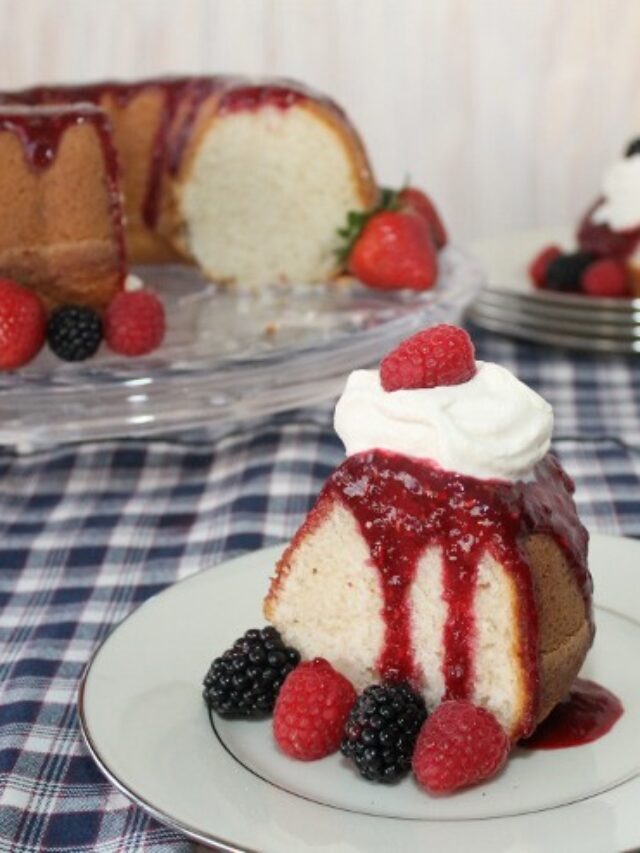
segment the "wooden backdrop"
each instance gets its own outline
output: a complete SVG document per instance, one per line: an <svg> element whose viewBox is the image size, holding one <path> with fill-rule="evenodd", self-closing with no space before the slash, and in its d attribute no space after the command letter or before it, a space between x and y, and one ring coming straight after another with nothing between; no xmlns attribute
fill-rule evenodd
<svg viewBox="0 0 640 853"><path fill-rule="evenodd" d="M465 240L525 226L571 222L596 191L602 169L633 134L640 134L640 0L0 0L0 87L15 87L37 82L129 77L179 71L229 71L296 76L330 93L347 108L364 136L381 182L398 183L407 175L430 190L441 204L454 234Z"/></svg>

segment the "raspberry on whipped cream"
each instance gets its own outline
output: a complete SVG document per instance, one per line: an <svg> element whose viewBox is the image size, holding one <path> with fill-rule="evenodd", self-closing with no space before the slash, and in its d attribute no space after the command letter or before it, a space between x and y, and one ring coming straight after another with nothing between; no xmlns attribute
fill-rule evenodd
<svg viewBox="0 0 640 853"><path fill-rule="evenodd" d="M476 374L464 384L386 392L382 386L378 370L357 370L351 373L335 411L334 426L345 446L348 457L369 449L383 449L434 462L441 468L481 479L520 480L529 478L535 466L545 455L549 448L553 425L553 413L550 405L507 370L496 364L478 361Z"/></svg>

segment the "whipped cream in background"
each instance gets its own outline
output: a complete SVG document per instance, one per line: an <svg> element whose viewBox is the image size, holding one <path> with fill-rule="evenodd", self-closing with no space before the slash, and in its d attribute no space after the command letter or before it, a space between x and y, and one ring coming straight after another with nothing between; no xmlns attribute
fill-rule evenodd
<svg viewBox="0 0 640 853"><path fill-rule="evenodd" d="M602 187L603 202L596 208L591 217L596 224L605 224L615 231L628 231L640 226L640 154L622 158L614 163L605 174Z"/></svg>
<svg viewBox="0 0 640 853"><path fill-rule="evenodd" d="M549 448L553 425L552 408L546 401L504 368L492 363L477 361L477 374L469 381L458 385L386 392L382 387L377 370L357 370L351 373L335 410L334 425L349 455L375 448L433 461L444 469L481 479L524 480L529 479L537 462L543 458Z"/></svg>

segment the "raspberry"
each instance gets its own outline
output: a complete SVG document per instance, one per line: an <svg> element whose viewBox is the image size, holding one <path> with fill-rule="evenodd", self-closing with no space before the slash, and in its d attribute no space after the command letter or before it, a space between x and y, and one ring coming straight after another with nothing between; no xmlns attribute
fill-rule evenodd
<svg viewBox="0 0 640 853"><path fill-rule="evenodd" d="M482 781L495 775L506 761L510 747L509 738L497 720L490 712L467 701L452 700L442 703L425 722L418 736L412 762L414 774L419 784L431 793L447 793Z"/></svg>
<svg viewBox="0 0 640 853"><path fill-rule="evenodd" d="M473 344L467 332L462 329L451 325L441 324L418 333L401 343L383 359L380 365L380 377L383 388L387 391L417 388L429 388L441 385L455 385L468 381L476 374Z"/></svg>
<svg viewBox="0 0 640 853"><path fill-rule="evenodd" d="M531 263L528 270L531 279L535 287L540 288L544 288L546 284L546 278L547 270L551 262L562 255L561 249L555 245L550 245L540 251Z"/></svg>
<svg viewBox="0 0 640 853"><path fill-rule="evenodd" d="M204 679L203 697L208 707L224 718L259 718L272 711L279 691L286 677L300 661L300 654L293 648L285 645L278 631L272 625L261 629L250 629L219 657L213 660Z"/></svg>
<svg viewBox="0 0 640 853"><path fill-rule="evenodd" d="M62 360L73 362L86 360L97 352L103 337L103 326L101 318L95 311L88 307L80 305L65 305L55 309L49 319L47 326L47 339L50 349Z"/></svg>
<svg viewBox="0 0 640 853"><path fill-rule="evenodd" d="M275 708L273 729L276 742L285 753L295 759L306 761L322 758L334 752L339 748L345 724L357 697L353 686L324 659L317 658L313 661L301 663L286 679L279 693Z"/></svg>
<svg viewBox="0 0 640 853"><path fill-rule="evenodd" d="M411 766L411 759L417 736L426 715L425 701L405 683L384 685L373 685L366 688L351 710L341 745L342 754L353 761L360 774L369 781L387 783L394 782L406 774Z"/></svg>
<svg viewBox="0 0 640 853"><path fill-rule="evenodd" d="M141 356L149 353L160 345L165 335L165 312L161 301L153 292L141 291L121 292L115 296L106 312L105 321L105 339L108 345L113 351L126 356Z"/></svg>
<svg viewBox="0 0 640 853"><path fill-rule="evenodd" d="M42 304L36 294L9 279L0 279L0 369L13 369L28 363L41 349L45 337L46 315Z"/></svg>
<svg viewBox="0 0 640 853"><path fill-rule="evenodd" d="M629 285L626 267L623 263L613 259L604 259L593 263L587 269L583 275L581 283L583 292L591 296L610 297L629 297Z"/></svg>

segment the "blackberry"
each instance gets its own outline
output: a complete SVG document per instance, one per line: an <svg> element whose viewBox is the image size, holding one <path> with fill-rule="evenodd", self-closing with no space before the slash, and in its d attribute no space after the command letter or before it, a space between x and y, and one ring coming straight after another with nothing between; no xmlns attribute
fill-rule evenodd
<svg viewBox="0 0 640 853"><path fill-rule="evenodd" d="M270 626L261 630L255 629L249 630L218 658L214 659L204 679L203 697L208 707L223 717L263 717L273 710L278 693L286 677L299 663L300 655L294 648L286 646L277 630Z"/></svg>
<svg viewBox="0 0 640 853"><path fill-rule="evenodd" d="M546 272L546 286L548 290L565 293L576 293L580 291L582 275L596 258L590 253L577 251L573 253L561 255L550 262Z"/></svg>
<svg viewBox="0 0 640 853"><path fill-rule="evenodd" d="M354 762L360 774L367 780L386 783L394 782L406 774L411 767L413 751L420 728L427 715L424 700L405 683L389 685L373 685L365 689L356 702L349 716L341 746L342 754Z"/></svg>
<svg viewBox="0 0 640 853"><path fill-rule="evenodd" d="M630 157L635 155L640 154L640 138L634 138L629 144L626 149L625 154L626 157Z"/></svg>
<svg viewBox="0 0 640 853"><path fill-rule="evenodd" d="M58 308L53 311L48 321L46 334L49 347L61 359L67 361L82 361L94 355L98 349L103 336L102 321L100 315L88 307L77 305L66 305Z"/></svg>

